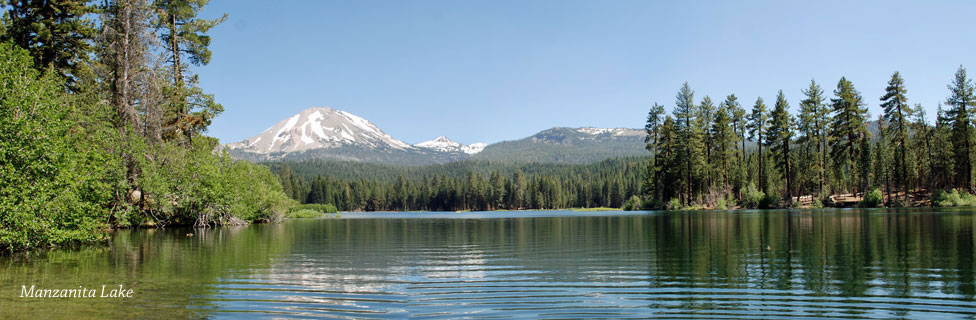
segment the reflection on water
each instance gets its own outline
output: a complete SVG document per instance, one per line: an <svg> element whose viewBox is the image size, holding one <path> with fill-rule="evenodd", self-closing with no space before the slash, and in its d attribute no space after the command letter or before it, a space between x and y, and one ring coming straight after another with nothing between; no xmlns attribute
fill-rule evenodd
<svg viewBox="0 0 976 320"><path fill-rule="evenodd" d="M187 230L143 230L118 232L109 245L58 250L5 257L0 260L0 318L21 315L84 315L112 317L355 317L578 317L582 316L695 317L703 318L746 317L916 318L939 317L976 319L974 218L971 212L829 210L825 211L778 211L666 213L573 213L569 212L348 214L342 219L293 220L284 224L193 231L195 237L185 237ZM122 284L135 290L134 298L116 301L101 299L18 299L21 284L52 288Z"/></svg>

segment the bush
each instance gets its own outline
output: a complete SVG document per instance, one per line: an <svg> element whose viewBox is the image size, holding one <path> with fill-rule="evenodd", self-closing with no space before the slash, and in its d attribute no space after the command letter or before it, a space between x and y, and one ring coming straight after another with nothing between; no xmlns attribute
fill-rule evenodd
<svg viewBox="0 0 976 320"><path fill-rule="evenodd" d="M626 201L623 207L623 210L627 211L638 210L641 208L642 202L640 197L634 194L631 198Z"/></svg>
<svg viewBox="0 0 976 320"><path fill-rule="evenodd" d="M861 202L862 207L872 208L880 206L883 201L883 195L880 189L876 188L865 194L863 199Z"/></svg>
<svg viewBox="0 0 976 320"><path fill-rule="evenodd" d="M771 194L765 194L760 201L758 207L761 209L769 209L776 208L781 200L778 196Z"/></svg>
<svg viewBox="0 0 976 320"><path fill-rule="evenodd" d="M961 207L976 206L976 196L964 191L962 192L953 189L948 191L937 191L934 196L932 202L934 206L943 207Z"/></svg>
<svg viewBox="0 0 976 320"><path fill-rule="evenodd" d="M308 209L302 209L298 210L294 210L290 211L287 215L288 218L315 218L322 217L324 214L320 211Z"/></svg>
<svg viewBox="0 0 976 320"><path fill-rule="evenodd" d="M280 181L268 168L245 161L233 161L227 153L215 151L218 145L214 138L197 137L191 149L172 143L160 143L150 149L150 154L142 158L143 179L140 184L149 199L148 204L153 213L153 224L192 224L198 226L237 224L249 222L279 222L288 209L297 204L282 192Z"/></svg>
<svg viewBox="0 0 976 320"><path fill-rule="evenodd" d="M722 198L719 198L716 203L715 209L720 210L727 210L728 208L726 203L726 199Z"/></svg>
<svg viewBox="0 0 976 320"><path fill-rule="evenodd" d="M105 138L98 132L87 132L79 121L87 116L79 110L77 101L65 93L62 80L53 74L41 75L32 68L32 59L26 51L7 43L0 45L0 250L9 251L81 241L89 241L105 238L103 230L110 215L107 204L111 198L113 185L105 178L113 168L121 167L116 158L95 144Z"/></svg>
<svg viewBox="0 0 976 320"><path fill-rule="evenodd" d="M752 209L759 208L763 202L766 197L765 192L759 191L753 183L750 183L747 187L741 190L742 196L742 207Z"/></svg>
<svg viewBox="0 0 976 320"><path fill-rule="evenodd" d="M811 208L819 209L824 207L824 206L820 199L814 199L812 203L811 204Z"/></svg>
<svg viewBox="0 0 976 320"><path fill-rule="evenodd" d="M289 210L289 215L292 212L302 210L310 210L315 211L321 213L337 213L338 211L337 207L332 204L320 204L312 203L310 204L304 204L293 207Z"/></svg>
<svg viewBox="0 0 976 320"><path fill-rule="evenodd" d="M681 201L677 198L672 198L667 204L665 208L667 210L681 210L682 206Z"/></svg>

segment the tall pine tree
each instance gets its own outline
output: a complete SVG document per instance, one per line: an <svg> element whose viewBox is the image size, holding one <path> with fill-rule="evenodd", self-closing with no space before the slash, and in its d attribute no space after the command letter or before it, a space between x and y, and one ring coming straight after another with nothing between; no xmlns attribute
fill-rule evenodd
<svg viewBox="0 0 976 320"><path fill-rule="evenodd" d="M880 99L883 110L881 120L886 122L887 127L884 136L889 140L884 142L886 146L893 149L895 154L894 173L894 179L896 184L901 187L905 197L905 201L908 201L909 191L909 175L907 159L907 141L909 137L909 123L913 110L907 102L906 91L903 79L897 71L892 74L884 94ZM884 161L883 157L878 159Z"/></svg>
<svg viewBox="0 0 976 320"><path fill-rule="evenodd" d="M973 184L973 169L972 160L973 154L972 131L972 108L976 106L976 89L971 79L967 77L966 69L961 66L956 72L953 82L947 86L951 93L945 102L949 107L947 115L951 122L953 146L957 171L957 187L961 187L972 192Z"/></svg>
<svg viewBox="0 0 976 320"><path fill-rule="evenodd" d="M839 164L839 170L845 170L837 177L849 177L852 181L846 186L854 189L855 194L867 181L857 181L858 174L857 167L862 149L862 142L866 137L865 121L867 114L867 109L860 94L846 78L842 77L838 83L837 88L834 92L835 98L830 99L833 113L833 120L830 135L830 142L831 155L835 164Z"/></svg>
<svg viewBox="0 0 976 320"><path fill-rule="evenodd" d="M767 143L763 136L767 134L769 118L763 99L759 97L754 105L747 124L749 132L749 140L757 143L758 147L758 182L760 190L767 193L767 187L764 174L763 153L763 145Z"/></svg>
<svg viewBox="0 0 976 320"><path fill-rule="evenodd" d="M789 113L789 105L782 90L778 93L774 109L771 114L771 119L768 134L768 143L775 159L775 165L779 170L785 181L785 194L788 202L792 202L792 178L790 156L791 158L790 146L793 135L793 121L792 117Z"/></svg>

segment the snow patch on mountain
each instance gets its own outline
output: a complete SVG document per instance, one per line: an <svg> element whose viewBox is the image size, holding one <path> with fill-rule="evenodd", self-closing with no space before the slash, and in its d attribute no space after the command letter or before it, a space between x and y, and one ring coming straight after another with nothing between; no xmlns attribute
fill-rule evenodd
<svg viewBox="0 0 976 320"><path fill-rule="evenodd" d="M436 139L415 144L414 147L430 149L442 152L462 152L466 154L475 154L483 150L486 145L485 143L476 143L469 145L463 145L444 136L441 136Z"/></svg>
<svg viewBox="0 0 976 320"><path fill-rule="evenodd" d="M577 128L576 131L582 133L593 135L609 134L615 136L629 136L640 135L644 133L640 130L625 128L606 128L586 127L581 128Z"/></svg>

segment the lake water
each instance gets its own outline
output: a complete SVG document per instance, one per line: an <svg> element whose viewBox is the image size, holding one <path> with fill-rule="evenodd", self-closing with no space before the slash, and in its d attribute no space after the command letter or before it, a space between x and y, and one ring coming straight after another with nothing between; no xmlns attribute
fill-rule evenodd
<svg viewBox="0 0 976 320"><path fill-rule="evenodd" d="M772 318L943 318L976 319L976 261L975 220L973 211L869 210L782 211L728 212L579 212L555 211L471 213L395 213L343 214L342 218L292 220L282 224L206 229L126 230L117 232L107 244L0 256L0 318L95 317L118 318L299 318L332 317L366 318L551 317ZM20 298L22 285L53 289L83 287L100 290L102 285L134 289L132 298Z"/></svg>

